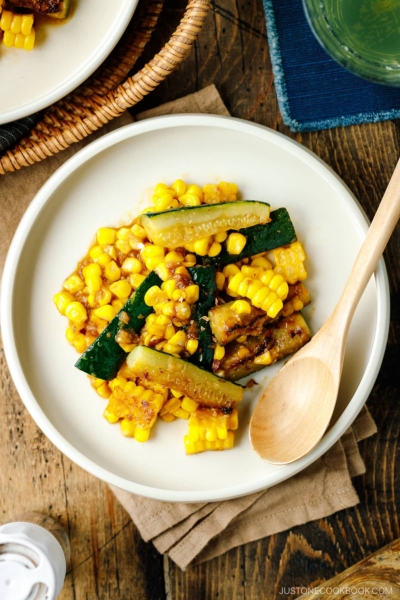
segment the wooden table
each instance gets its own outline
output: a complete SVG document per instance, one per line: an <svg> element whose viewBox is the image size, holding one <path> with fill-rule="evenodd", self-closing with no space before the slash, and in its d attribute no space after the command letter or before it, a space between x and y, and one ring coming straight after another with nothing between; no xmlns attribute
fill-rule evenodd
<svg viewBox="0 0 400 600"><path fill-rule="evenodd" d="M3 353L0 357L2 377L0 436L1 467L0 480L0 511L4 520L25 509L47 512L60 520L68 531L72 545L72 567L60 596L61 600L212 600L272 600L276 598L294 598L301 593L282 594L282 588L313 585L328 579L400 535L397 510L400 505L400 473L397 441L400 427L399 366L399 340L400 237L398 231L391 240L385 255L392 293L392 318L388 346L381 372L367 404L378 426L378 434L359 446L367 467L366 475L355 479L355 485L361 500L359 505L326 518L233 550L221 557L183 573L170 561L157 553L152 545L143 542L128 516L105 485L73 464L52 445L35 425L19 399L8 374ZM212 2L212 10L191 55L165 83L136 108L142 110L195 91L214 82L232 115L262 124L288 135L316 153L338 173L360 201L368 216L372 218L399 155L400 123L391 121L311 133L293 134L283 125L277 104L266 36L262 0L250 0L240 3L235 0ZM185 3L180 0L167 0L159 31L154 35L145 56L149 59L172 32L181 15Z"/></svg>

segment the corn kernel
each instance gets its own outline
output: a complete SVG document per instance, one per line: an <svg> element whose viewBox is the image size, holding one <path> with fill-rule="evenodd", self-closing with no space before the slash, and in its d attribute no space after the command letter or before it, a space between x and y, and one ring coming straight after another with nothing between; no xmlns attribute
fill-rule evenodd
<svg viewBox="0 0 400 600"><path fill-rule="evenodd" d="M203 194L202 190L199 186L195 184L190 184L192 185L189 185L186 191L187 194L193 194L199 197L201 201L203 198Z"/></svg>
<svg viewBox="0 0 400 600"><path fill-rule="evenodd" d="M225 348L221 346L218 344L217 343L214 352L214 360L222 360L225 354Z"/></svg>
<svg viewBox="0 0 400 600"><path fill-rule="evenodd" d="M166 210L171 207L172 204L174 199L170 193L165 193L158 197L156 202L155 207L157 211L162 211Z"/></svg>
<svg viewBox="0 0 400 600"><path fill-rule="evenodd" d="M169 339L169 344L180 346L183 348L185 346L187 338L186 333L182 330L181 330L177 332Z"/></svg>
<svg viewBox="0 0 400 600"><path fill-rule="evenodd" d="M186 419L188 419L190 415L188 411L181 409L183 408L179 408L173 413L175 417Z"/></svg>
<svg viewBox="0 0 400 600"><path fill-rule="evenodd" d="M214 241L211 245L210 249L208 251L208 256L213 257L217 256L221 252L222 248L221 244L216 241Z"/></svg>
<svg viewBox="0 0 400 600"><path fill-rule="evenodd" d="M187 254L184 260L185 260L184 265L187 266L194 266L196 263L196 256L193 254Z"/></svg>
<svg viewBox="0 0 400 600"><path fill-rule="evenodd" d="M175 329L172 323L171 323L167 325L164 331L164 336L165 340L169 340L172 338L175 333Z"/></svg>
<svg viewBox="0 0 400 600"><path fill-rule="evenodd" d="M197 351L199 343L199 341L195 339L188 339L186 343L186 350L190 353L188 354L192 355Z"/></svg>
<svg viewBox="0 0 400 600"><path fill-rule="evenodd" d="M100 245L96 245L92 247L89 252L89 255L92 260L95 260L99 258L99 257L103 252L103 250L101 246Z"/></svg>
<svg viewBox="0 0 400 600"><path fill-rule="evenodd" d="M260 308L261 308L262 304L267 297L269 293L269 288L267 287L263 287L254 295L252 299L252 303L255 307Z"/></svg>
<svg viewBox="0 0 400 600"><path fill-rule="evenodd" d="M172 299L175 303L176 302L182 301L186 299L186 292L185 290L177 289L172 293Z"/></svg>
<svg viewBox="0 0 400 600"><path fill-rule="evenodd" d="M250 314L251 312L251 307L249 303L247 301L243 300L238 300L233 303L231 308L235 313L239 315L242 314Z"/></svg>
<svg viewBox="0 0 400 600"><path fill-rule="evenodd" d="M97 275L92 275L86 279L86 284L90 294L95 294L101 290L103 282L101 277Z"/></svg>
<svg viewBox="0 0 400 600"><path fill-rule="evenodd" d="M11 24L10 31L15 34L17 34L21 32L22 20L22 16L20 15L14 14Z"/></svg>
<svg viewBox="0 0 400 600"><path fill-rule="evenodd" d="M185 289L186 299L186 300L188 304L192 304L196 303L199 299L199 286L197 285L190 285Z"/></svg>
<svg viewBox="0 0 400 600"><path fill-rule="evenodd" d="M185 193L187 189L187 185L186 184L183 180L179 179L177 179L171 186L173 190L177 193L178 198Z"/></svg>
<svg viewBox="0 0 400 600"><path fill-rule="evenodd" d="M163 282L168 280L171 276L171 272L170 271L164 262L160 262L154 269L157 274L161 279Z"/></svg>
<svg viewBox="0 0 400 600"><path fill-rule="evenodd" d="M115 243L116 237L116 232L114 229L108 228L100 228L97 232L96 236L98 244L102 246L107 245L111 245Z"/></svg>
<svg viewBox="0 0 400 600"><path fill-rule="evenodd" d="M71 321L78 323L83 323L87 318L87 313L85 308L82 303L74 301L67 306L65 310L65 316Z"/></svg>
<svg viewBox="0 0 400 600"><path fill-rule="evenodd" d="M125 280L121 280L113 283L109 286L110 291L116 296L121 299L128 298L132 290L132 288L129 282Z"/></svg>
<svg viewBox="0 0 400 600"><path fill-rule="evenodd" d="M272 265L271 264L266 258L261 256L262 257L257 257L253 259L252 258L251 264L252 266L257 267L261 267L264 269L272 269Z"/></svg>
<svg viewBox="0 0 400 600"><path fill-rule="evenodd" d="M161 419L166 422L171 422L175 420L177 418L172 414L167 412L166 414L160 415Z"/></svg>
<svg viewBox="0 0 400 600"><path fill-rule="evenodd" d="M75 300L73 296L69 293L67 292L62 292L55 294L53 297L53 301L61 315L65 315L65 311L68 305Z"/></svg>
<svg viewBox="0 0 400 600"><path fill-rule="evenodd" d="M200 206L201 202L201 199L195 194L189 194L187 193L179 197L179 202L184 206Z"/></svg>
<svg viewBox="0 0 400 600"><path fill-rule="evenodd" d="M283 275L275 274L271 280L269 284L269 287L271 290L276 292L276 291L280 285L284 280L282 276Z"/></svg>
<svg viewBox="0 0 400 600"><path fill-rule="evenodd" d="M271 355L269 351L267 351L262 354L254 358L254 363L257 364L267 365L271 364L272 360Z"/></svg>
<svg viewBox="0 0 400 600"><path fill-rule="evenodd" d="M167 192L169 188L168 187L166 184L162 183L158 183L155 187L154 192L156 196L160 196L162 194Z"/></svg>
<svg viewBox="0 0 400 600"><path fill-rule="evenodd" d="M246 238L243 234L237 233L231 233L228 237L226 242L227 246L227 250L229 254L237 255L241 253L245 246L247 242Z"/></svg>
<svg viewBox="0 0 400 600"><path fill-rule="evenodd" d="M147 305L153 307L157 304L167 302L168 298L166 293L161 289L157 286L153 286L145 293L144 300Z"/></svg>
<svg viewBox="0 0 400 600"><path fill-rule="evenodd" d="M105 266L104 271L104 275L108 281L114 282L119 280L121 276L121 271L117 264L114 260L112 260Z"/></svg>
<svg viewBox="0 0 400 600"><path fill-rule="evenodd" d="M176 282L173 278L163 282L161 286L161 288L167 295L170 300L172 300L173 294L176 289Z"/></svg>
<svg viewBox="0 0 400 600"><path fill-rule="evenodd" d="M113 300L112 300L111 304L114 309L115 313L116 314L123 308L124 304L120 299L115 299Z"/></svg>
<svg viewBox="0 0 400 600"><path fill-rule="evenodd" d="M135 437L136 424L133 420L123 419L120 421L121 433L126 437Z"/></svg>
<svg viewBox="0 0 400 600"><path fill-rule="evenodd" d="M218 290L222 291L224 287L225 281L225 275L221 272L216 271L216 283Z"/></svg>
<svg viewBox="0 0 400 600"><path fill-rule="evenodd" d="M176 264L181 263L184 261L184 257L180 252L174 251L170 251L165 257L165 261L167 264L170 263Z"/></svg>
<svg viewBox="0 0 400 600"><path fill-rule="evenodd" d="M33 49L35 42L35 29L36 28L32 27L31 32L25 37L24 44L24 48L26 51L30 51Z"/></svg>
<svg viewBox="0 0 400 600"><path fill-rule="evenodd" d="M178 345L174 345L167 342L164 347L163 350L164 352L175 355L179 355L183 350L183 347Z"/></svg>
<svg viewBox="0 0 400 600"><path fill-rule="evenodd" d="M281 311L283 307L283 303L281 299L279 297L270 307L267 312L267 315L271 318L275 318L280 311Z"/></svg>
<svg viewBox="0 0 400 600"><path fill-rule="evenodd" d="M109 423L113 424L117 423L119 419L115 414L111 412L106 408L103 414L103 415L107 420Z"/></svg>
<svg viewBox="0 0 400 600"><path fill-rule="evenodd" d="M147 238L147 234L144 228L138 224L134 224L131 228L131 231L134 236L142 240Z"/></svg>
<svg viewBox="0 0 400 600"><path fill-rule="evenodd" d="M131 247L129 243L127 241L121 240L117 240L115 244L116 248L123 254L127 255L131 251Z"/></svg>
<svg viewBox="0 0 400 600"><path fill-rule="evenodd" d="M116 238L119 240L128 241L130 237L131 233L131 231L129 228L125 227L121 227L121 228L117 230L116 234Z"/></svg>
<svg viewBox="0 0 400 600"><path fill-rule="evenodd" d="M186 396L182 399L181 408L189 413L191 413L195 411L198 408L199 404L188 397Z"/></svg>
<svg viewBox="0 0 400 600"><path fill-rule="evenodd" d="M24 47L26 36L25 37L22 33L18 33L15 35L14 46L14 47L20 49L24 48Z"/></svg>
<svg viewBox="0 0 400 600"><path fill-rule="evenodd" d="M96 259L96 262L102 267L104 267L111 262L112 259L110 255L105 252L102 252L100 256Z"/></svg>
<svg viewBox="0 0 400 600"><path fill-rule="evenodd" d="M176 313L175 308L175 303L171 300L163 305L162 310L162 314L166 315L167 316L174 317Z"/></svg>
<svg viewBox="0 0 400 600"><path fill-rule="evenodd" d="M132 288L137 289L145 279L146 278L144 275L140 274L131 274L129 278L130 283L132 287Z"/></svg>
<svg viewBox="0 0 400 600"><path fill-rule="evenodd" d="M213 236L215 241L220 243L224 242L227 238L228 237L228 233L226 231L224 232L219 233Z"/></svg>
<svg viewBox="0 0 400 600"><path fill-rule="evenodd" d="M103 382L101 385L96 388L96 392L102 397L105 398L109 398L111 394L111 391L107 383L108 382Z"/></svg>
<svg viewBox="0 0 400 600"><path fill-rule="evenodd" d="M74 274L65 280L63 285L64 289L65 289L72 294L74 294L79 291L83 289L85 285L83 281L79 276L78 274Z"/></svg>
<svg viewBox="0 0 400 600"><path fill-rule="evenodd" d="M116 259L117 261L117 255L116 250L114 245L105 245L103 248L105 253L109 255L109 257L115 261Z"/></svg>
<svg viewBox="0 0 400 600"><path fill-rule="evenodd" d="M247 335L243 335L237 338L237 342L242 343L246 342L247 338Z"/></svg>
<svg viewBox="0 0 400 600"><path fill-rule="evenodd" d="M278 298L276 294L276 293L271 291L263 302L261 307L268 315L268 311Z"/></svg>
<svg viewBox="0 0 400 600"><path fill-rule="evenodd" d="M186 302L180 302L176 304L175 309L175 313L178 318L182 320L186 320L190 318L191 314L191 309L189 304L185 301Z"/></svg>
<svg viewBox="0 0 400 600"><path fill-rule="evenodd" d="M229 279L230 278L234 276L238 273L240 273L240 269L235 265L233 264L232 264L225 266L223 269L223 273L225 277Z"/></svg>
<svg viewBox="0 0 400 600"><path fill-rule="evenodd" d="M194 244L194 252L200 256L206 256L207 254L210 242L211 237L207 237L195 241Z"/></svg>
<svg viewBox="0 0 400 600"><path fill-rule="evenodd" d="M76 331L74 331L72 327L68 327L65 332L65 336L68 342L72 344L77 334Z"/></svg>
<svg viewBox="0 0 400 600"><path fill-rule="evenodd" d="M83 268L82 273L86 282L89 277L90 277L94 275L100 276L101 274L101 270L100 266L96 263L90 263Z"/></svg>
<svg viewBox="0 0 400 600"><path fill-rule="evenodd" d="M81 353L85 352L86 348L86 342L85 337L82 333L78 333L75 337L72 343L76 350L80 353Z"/></svg>
<svg viewBox="0 0 400 600"><path fill-rule="evenodd" d="M7 10L3 10L0 21L0 29L1 29L5 32L7 32L11 27L12 21L14 16L12 12Z"/></svg>
<svg viewBox="0 0 400 600"><path fill-rule="evenodd" d="M105 305L93 310L93 315L109 322L115 317L116 312L114 307L108 304L109 305Z"/></svg>

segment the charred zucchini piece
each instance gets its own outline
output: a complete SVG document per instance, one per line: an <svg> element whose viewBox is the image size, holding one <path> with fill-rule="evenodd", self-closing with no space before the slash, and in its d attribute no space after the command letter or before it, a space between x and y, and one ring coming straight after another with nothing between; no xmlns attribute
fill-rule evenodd
<svg viewBox="0 0 400 600"><path fill-rule="evenodd" d="M153 308L147 305L144 301L144 297L149 288L155 285L161 285L162 281L157 274L153 271L145 279L115 317L101 333L87 350L82 355L75 364L75 367L87 373L100 379L107 380L113 379L117 374L125 359L128 354L121 347L116 340L116 336L121 329L134 332L139 333L145 322L145 318L153 312ZM126 314L129 320L125 324ZM124 320L120 319L123 315Z"/></svg>
<svg viewBox="0 0 400 600"><path fill-rule="evenodd" d="M7 0L6 5L30 10L51 18L62 19L66 18L68 14L70 5L70 0Z"/></svg>
<svg viewBox="0 0 400 600"><path fill-rule="evenodd" d="M230 302L213 307L208 314L212 333L215 337L218 343L223 346L243 335L249 335L256 336L261 333L265 322L270 319L264 311L251 305L251 312L248 314L238 314L231 309L235 301Z"/></svg>
<svg viewBox="0 0 400 600"><path fill-rule="evenodd" d="M155 382L166 387L177 390L202 405L209 406L231 408L243 397L243 387L224 380L184 360L145 346L137 346L128 356L127 361L128 367L138 376L142 379Z"/></svg>
<svg viewBox="0 0 400 600"><path fill-rule="evenodd" d="M311 332L302 314L298 312L265 326L262 333L258 336L249 336L244 343L233 342L227 345L225 355L220 363L217 374L231 381L236 381L265 367L265 364L255 364L254 359L269 351L271 358L271 364L297 351L311 339Z"/></svg>
<svg viewBox="0 0 400 600"><path fill-rule="evenodd" d="M141 215L141 223L150 239L156 244L170 248L174 248L188 244L205 237L232 229L246 228L257 224L269 222L270 208L268 203L250 200L234 201L210 205L206 204L198 206L189 206L172 209L162 212L146 212Z"/></svg>
<svg viewBox="0 0 400 600"><path fill-rule="evenodd" d="M238 314L231 309L235 301L230 302L213 307L208 313L212 333L220 345L224 346L241 336L246 335L256 336L261 335L264 325L272 321L263 310L250 305L252 311L248 314ZM284 316L289 316L295 312L302 310L302 308L310 303L310 295L307 289L301 282L289 286L288 296L284 302L283 307L277 318Z"/></svg>
<svg viewBox="0 0 400 600"><path fill-rule="evenodd" d="M243 234L247 240L246 244L243 250L240 254L236 255L231 254L223 247L222 251L217 256L213 257L204 256L204 257L197 256L196 264L213 265L219 268L266 251L289 244L297 240L296 233L288 212L285 208L280 208L270 213L270 222L265 224L239 229L239 233Z"/></svg>
<svg viewBox="0 0 400 600"><path fill-rule="evenodd" d="M188 268L189 273L194 283L199 286L199 299L194 306L194 310L192 317L194 322L187 332L190 337L192 331L199 342L198 350L193 354L190 360L197 365L206 369L210 370L213 362L215 344L213 338L208 315L209 311L215 304L215 299L217 294L216 277L216 271L215 267L207 266L209 267L200 266Z"/></svg>

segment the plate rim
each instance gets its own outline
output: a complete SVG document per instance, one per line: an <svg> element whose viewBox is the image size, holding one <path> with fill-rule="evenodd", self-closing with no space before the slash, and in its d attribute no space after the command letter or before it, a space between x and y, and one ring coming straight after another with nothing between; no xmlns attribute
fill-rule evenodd
<svg viewBox="0 0 400 600"><path fill-rule="evenodd" d="M366 402L378 375L386 348L390 318L390 301L388 277L383 257L378 265L375 275L377 306L377 320L367 367L354 395L340 417L312 451L300 460L285 466L274 473L249 482L221 489L192 491L163 489L136 483L112 473L84 455L62 436L44 413L29 387L18 359L13 329L13 290L15 277L25 241L38 216L58 186L80 166L104 150L129 138L167 128L201 126L229 129L271 140L299 157L322 176L343 198L365 234L368 229L368 220L360 204L341 178L320 158L297 142L278 132L264 126L233 117L213 115L184 114L161 116L127 125L105 135L82 149L60 166L36 194L20 222L10 246L4 267L0 303L0 322L6 359L11 375L22 401L37 425L56 447L76 464L93 475L109 484L132 493L158 500L180 502L219 501L247 495L273 486L291 477L310 465L329 449L350 426Z"/></svg>
<svg viewBox="0 0 400 600"><path fill-rule="evenodd" d="M80 67L65 80L61 82L58 86L37 99L22 105L18 105L10 109L0 111L0 125L9 124L15 121L29 116L47 108L73 91L92 75L97 68L104 62L119 41L127 27L137 7L139 0L123 0L120 7L120 15L111 33L106 36L100 51L93 54L92 60L86 60Z"/></svg>

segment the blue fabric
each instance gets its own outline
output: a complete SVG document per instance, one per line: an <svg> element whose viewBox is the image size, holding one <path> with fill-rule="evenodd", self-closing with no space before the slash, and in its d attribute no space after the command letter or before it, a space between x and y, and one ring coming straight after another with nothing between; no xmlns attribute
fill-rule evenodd
<svg viewBox="0 0 400 600"><path fill-rule="evenodd" d="M307 21L302 4L302 0L263 0L267 24L267 30L278 101L284 122L293 131L311 131L366 122L372 122L400 118L400 88L385 86L364 80L350 73L330 58L314 37Z"/></svg>

